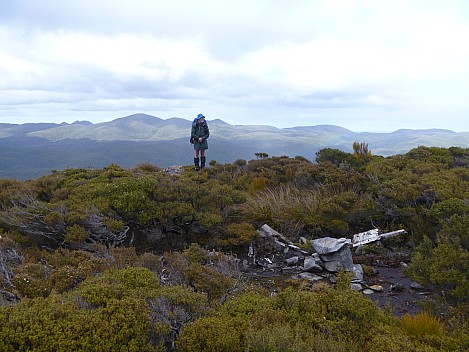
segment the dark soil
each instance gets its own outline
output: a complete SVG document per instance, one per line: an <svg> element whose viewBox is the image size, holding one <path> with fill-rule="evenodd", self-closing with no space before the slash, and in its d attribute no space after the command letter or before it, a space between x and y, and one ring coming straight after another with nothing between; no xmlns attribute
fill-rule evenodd
<svg viewBox="0 0 469 352"><path fill-rule="evenodd" d="M415 284L412 280L404 276L401 268L397 268L385 266L377 266L377 275L370 280L370 284L376 284L383 287L383 291L373 293L368 296L382 308L391 308L394 315L401 316L407 313L413 315L422 311L422 303L429 298L430 293L422 288L414 288L410 285Z"/></svg>
<svg viewBox="0 0 469 352"><path fill-rule="evenodd" d="M407 314L413 315L422 311L422 307L425 303L434 298L433 294L417 284L409 278L404 275L402 266L403 260L409 260L408 253L404 253L395 252L391 255L389 251L386 255L381 254L379 255L370 254L361 256L354 256L354 264L360 264L364 267L368 267L368 276L366 270L363 282L363 287L375 285L379 285L384 289L380 292L376 292L366 295L382 309L391 309L394 315L399 316ZM300 267L287 267L283 264L280 257L271 256L273 263L270 267L258 265L250 265L245 272L246 277L255 283L264 287L274 293L291 284L296 280L290 280L297 276L301 271ZM322 273L318 275L324 278L320 281L330 284L334 283L335 275ZM309 285L313 286L314 282Z"/></svg>
<svg viewBox="0 0 469 352"><path fill-rule="evenodd" d="M369 285L379 285L383 287L383 291L370 294L369 297L381 308L391 308L394 315L401 316L405 314L415 314L421 312L425 302L434 299L434 294L419 285L409 278L405 276L403 267L410 262L412 252L410 248L397 247L387 248L383 246L379 246L379 254L370 254L354 255L353 260L355 264L359 264L366 265L372 268L373 274L364 277L364 281Z"/></svg>

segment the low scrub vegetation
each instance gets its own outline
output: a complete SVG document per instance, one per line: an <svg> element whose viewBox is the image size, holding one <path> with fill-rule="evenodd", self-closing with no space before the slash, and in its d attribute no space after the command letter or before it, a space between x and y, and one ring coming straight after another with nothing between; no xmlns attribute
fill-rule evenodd
<svg viewBox="0 0 469 352"><path fill-rule="evenodd" d="M320 150L315 164L301 157L259 157L255 160L238 160L232 164L213 163L200 174L187 168L182 174L171 175L150 164L141 164L128 170L114 164L100 169L67 169L30 181L0 180L0 350L69 351L175 351L461 351L469 349L468 321L469 271L469 149L419 147L405 154L385 158L373 155L365 143L356 143L352 154L333 149ZM265 222L295 243L302 236L308 241L322 236L347 237L375 226L383 230L407 229L405 247L413 253L406 274L432 292L436 298L420 315L397 317L378 307L364 295L350 290L345 274L334 287L295 284L283 285L276 294L248 280L241 271L237 253L244 253Z"/></svg>

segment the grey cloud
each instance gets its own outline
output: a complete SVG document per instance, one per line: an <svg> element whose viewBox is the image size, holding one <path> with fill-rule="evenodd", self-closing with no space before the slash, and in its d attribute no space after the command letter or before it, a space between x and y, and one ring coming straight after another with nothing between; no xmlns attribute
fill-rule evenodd
<svg viewBox="0 0 469 352"><path fill-rule="evenodd" d="M305 42L311 37L309 33L296 31L286 28L278 27L273 25L267 26L263 26L256 23L228 23L218 27L214 31L207 30L206 38L207 38L206 46L214 58L223 61L232 62L251 52L255 52L275 44L284 42L295 43L300 43Z"/></svg>
<svg viewBox="0 0 469 352"><path fill-rule="evenodd" d="M27 27L53 31L61 29L76 30L97 33L112 34L129 32L146 33L152 33L157 36L169 34L181 35L186 34L191 34L190 29L199 28L204 21L195 17L186 16L180 11L172 11L158 1L142 1L128 2L108 0L97 1L93 0L67 1L55 0L17 0L6 3L2 2L0 9L0 17L4 22L20 24Z"/></svg>
<svg viewBox="0 0 469 352"><path fill-rule="evenodd" d="M309 95L285 97L278 100L278 104L283 106L303 108L325 109L334 108L352 108L362 106L367 106L372 105L367 98L372 94L370 92L346 91L330 91L326 92L317 92Z"/></svg>
<svg viewBox="0 0 469 352"><path fill-rule="evenodd" d="M285 12L279 7L273 14L270 10L268 18L264 18L262 9L273 6L268 3L262 5L257 10L258 18L252 14L239 12L239 18L232 15L228 6L224 6L222 12L212 13L209 8L205 11L194 5L194 16L185 9L183 0L175 3L181 3L181 7L166 5L157 1L138 1L134 3L120 2L108 0L104 1L84 0L67 2L56 0L18 0L1 5L0 18L5 22L16 24L28 31L39 29L52 32L60 30L68 30L112 36L121 33L146 33L155 37L170 39L180 38L202 40L206 48L215 59L227 62L233 62L242 56L278 42L304 42L312 36L307 30L296 30L286 24L284 18Z"/></svg>
<svg viewBox="0 0 469 352"><path fill-rule="evenodd" d="M42 103L59 103L82 104L91 101L97 101L101 99L113 100L140 99L162 99L166 100L183 99L195 99L203 94L196 91L206 89L210 86L208 81L203 79L203 75L192 72L186 75L180 80L176 82L171 82L166 78L155 80L140 76L133 76L126 78L118 77L115 73L89 65L77 64L57 67L52 71L43 76L37 76L34 81L20 84L14 87L5 88L0 99L0 105L26 105Z"/></svg>
<svg viewBox="0 0 469 352"><path fill-rule="evenodd" d="M119 4L112 1L96 1L84 0L67 2L58 0L45 0L41 1L31 0L18 0L7 3L2 2L0 16L3 21L10 23L17 23L26 27L37 28L41 28L47 30L70 29L76 29L78 28L91 31L100 30L107 32L109 27L114 30L118 30L115 25L121 21L123 25L126 23L124 13L120 14L115 11ZM108 27L112 22L114 26Z"/></svg>

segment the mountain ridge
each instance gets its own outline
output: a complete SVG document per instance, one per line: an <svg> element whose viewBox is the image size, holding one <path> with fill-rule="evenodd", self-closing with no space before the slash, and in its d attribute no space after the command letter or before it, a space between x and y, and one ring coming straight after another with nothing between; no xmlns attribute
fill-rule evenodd
<svg viewBox="0 0 469 352"><path fill-rule="evenodd" d="M9 124L0 122L0 177L9 177L22 179L42 176L54 169L60 170L66 167L103 167L113 163L129 167L142 162L150 162L162 167L192 163L192 147L189 143L190 128L192 121L177 117L165 119L146 114L139 113L96 124L86 121L76 121L72 124L66 123ZM211 133L207 158L222 163L232 162L238 159L251 160L258 151L271 155L302 156L314 162L316 152L324 148L333 148L350 152L355 141L367 143L373 154L387 156L404 153L421 145L432 147L469 147L469 132L456 132L444 129L423 129L419 130L401 129L391 132L354 132L342 127L333 125L300 126L285 128L279 128L267 125L232 125L220 119L208 120ZM30 165L35 165L34 171Z"/></svg>
<svg viewBox="0 0 469 352"><path fill-rule="evenodd" d="M0 123L0 139L8 134L4 131L9 131L11 135L16 135L15 131L18 130L32 136L56 140L56 138L50 138L50 131L57 130L60 139L75 139L88 138L92 139L95 137L92 132L98 130L121 129L128 133L129 128L137 131L137 138L130 135L125 135L119 138L114 137L108 133L95 140L142 140L149 139L149 137L143 137L149 132L142 133L142 128L146 128L150 126L152 130L156 130L162 127L173 126L188 130L192 121L177 117L173 117L166 119L162 119L158 117L141 113L137 113L105 122L95 123L88 121L76 121L72 123L30 123L20 124ZM423 133L428 134L434 133L469 134L469 132L456 132L449 129L439 129L435 128L425 129L400 129L390 132L373 132L367 131L355 132L340 126L327 124L317 125L298 126L281 128L268 125L232 125L218 118L212 120L208 120L210 127L214 126L217 128L226 127L234 131L261 132L276 132L287 133L291 131L295 132L310 133L308 132L328 133L348 135L374 135L407 134ZM70 137L67 133L78 129L89 134ZM177 139L178 137L172 136L168 139Z"/></svg>

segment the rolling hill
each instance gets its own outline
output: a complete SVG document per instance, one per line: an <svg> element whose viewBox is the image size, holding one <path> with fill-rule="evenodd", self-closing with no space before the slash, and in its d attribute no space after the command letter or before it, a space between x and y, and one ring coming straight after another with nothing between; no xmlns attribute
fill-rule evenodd
<svg viewBox="0 0 469 352"><path fill-rule="evenodd" d="M143 162L149 162L161 167L172 165L187 165L192 163L192 147L189 143L190 121L180 118L163 119L145 114L136 114L97 124L86 121L77 121L71 124L64 123L10 124L0 123L0 178L14 178L21 179L36 178L49 173L53 170L61 170L70 167L84 167L99 168L114 163L128 168ZM348 152L352 150L352 144L356 141L368 143L369 147L373 154L386 156L405 153L411 149L421 145L443 147L457 146L465 148L469 147L469 132L456 132L439 129L415 130L400 130L390 133L353 132L344 128L332 125L302 126L284 129L263 125L232 125L218 119L208 121L211 134L209 141L208 160L215 160L220 163L232 162L238 159L253 159L256 152L262 152L272 155L302 156L314 162L316 152L323 148L336 148Z"/></svg>

